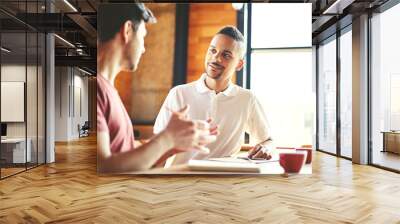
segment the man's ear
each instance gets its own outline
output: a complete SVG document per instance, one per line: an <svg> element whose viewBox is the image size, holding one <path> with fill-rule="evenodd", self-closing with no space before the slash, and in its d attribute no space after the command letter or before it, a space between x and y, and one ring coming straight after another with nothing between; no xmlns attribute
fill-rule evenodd
<svg viewBox="0 0 400 224"><path fill-rule="evenodd" d="M236 71L240 71L243 67L245 62L244 59L240 59L237 66L236 67Z"/></svg>
<svg viewBox="0 0 400 224"><path fill-rule="evenodd" d="M133 24L132 22L128 20L129 21L124 22L123 26L121 28L121 30L120 30L123 43L128 43L131 37L131 34L129 33L133 32Z"/></svg>

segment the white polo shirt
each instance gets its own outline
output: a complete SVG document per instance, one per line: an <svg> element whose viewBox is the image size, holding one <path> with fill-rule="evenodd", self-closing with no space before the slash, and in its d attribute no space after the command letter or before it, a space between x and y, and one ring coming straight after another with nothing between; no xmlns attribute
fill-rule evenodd
<svg viewBox="0 0 400 224"><path fill-rule="evenodd" d="M245 132L247 132L256 143L262 142L270 138L270 129L263 109L253 93L248 90L231 83L225 91L216 94L214 90L210 90L205 84L205 80L206 74L203 74L200 79L194 82L177 86L171 89L162 106L155 122L154 129L154 133L157 134L165 128L170 118L171 113L167 108L177 111L182 108L187 104L191 106L188 113L190 119L197 120L206 120L211 117L214 123L218 125L218 129L219 133L215 142L207 145L210 150L210 154L206 155L195 153L179 153L174 158L170 158L167 163L178 164L186 163L191 159L205 159L215 157L229 156L239 151L243 142Z"/></svg>

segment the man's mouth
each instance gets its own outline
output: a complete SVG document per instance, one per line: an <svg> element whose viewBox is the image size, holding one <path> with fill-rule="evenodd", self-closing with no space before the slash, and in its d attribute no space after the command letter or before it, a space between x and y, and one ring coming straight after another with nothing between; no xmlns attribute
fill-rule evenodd
<svg viewBox="0 0 400 224"><path fill-rule="evenodd" d="M223 67L222 66L211 63L209 63L208 66L215 70L221 70Z"/></svg>

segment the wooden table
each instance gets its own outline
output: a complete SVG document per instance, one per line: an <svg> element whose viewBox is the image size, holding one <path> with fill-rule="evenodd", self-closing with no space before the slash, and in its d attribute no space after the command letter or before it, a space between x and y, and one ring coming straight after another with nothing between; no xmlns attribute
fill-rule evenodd
<svg viewBox="0 0 400 224"><path fill-rule="evenodd" d="M155 174L166 175L279 175L284 174L284 170L280 165L278 160L273 158L274 161L256 164L255 165L259 167L260 171L259 173L253 172L222 172L210 170L211 171L192 171L188 164L178 165L172 166L168 168L160 168L152 169L147 171L133 172L126 173L124 174L143 175ZM312 164L304 164L299 174L312 174ZM231 160L235 158L217 158L220 160L228 159ZM236 159L240 162L242 160ZM231 162L227 162L228 165ZM225 162L220 162L223 163Z"/></svg>

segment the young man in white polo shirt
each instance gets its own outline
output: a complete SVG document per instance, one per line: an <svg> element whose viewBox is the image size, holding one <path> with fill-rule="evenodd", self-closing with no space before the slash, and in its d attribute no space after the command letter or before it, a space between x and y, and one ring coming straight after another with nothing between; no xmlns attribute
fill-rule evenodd
<svg viewBox="0 0 400 224"><path fill-rule="evenodd" d="M249 133L250 135L258 144L251 149L248 156L251 158L270 158L271 140L270 131L265 114L262 107L253 93L230 82L235 72L243 68L245 55L244 38L238 29L232 26L226 26L221 29L213 38L208 48L205 60L205 70L200 79L194 82L177 86L171 89L157 117L154 127L154 133L157 134L164 130L171 116L171 111L181 108L185 105L190 105L189 118L195 120L199 119L204 120L211 118L218 127L219 133L216 141L206 146L210 149L210 154L204 155L189 152L181 153L169 159L168 164L180 164L188 162L191 159L204 159L208 158L230 156L240 150L243 137L245 132Z"/></svg>

